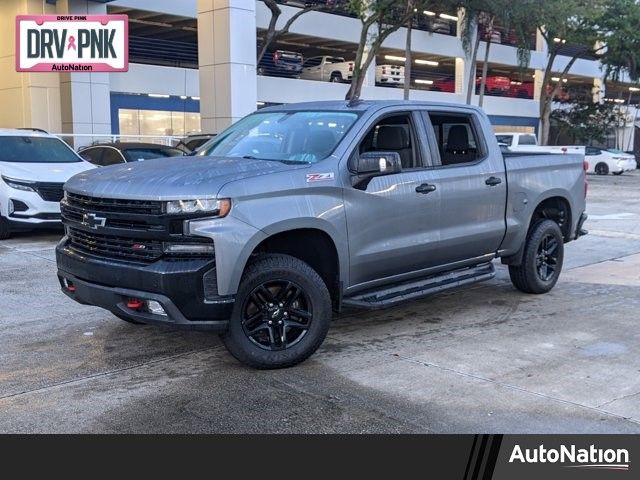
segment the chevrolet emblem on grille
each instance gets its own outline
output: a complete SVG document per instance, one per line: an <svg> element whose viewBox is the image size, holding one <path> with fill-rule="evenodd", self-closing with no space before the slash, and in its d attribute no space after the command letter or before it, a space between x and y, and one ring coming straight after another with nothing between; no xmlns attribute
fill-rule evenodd
<svg viewBox="0 0 640 480"><path fill-rule="evenodd" d="M92 229L96 229L99 227L104 227L106 223L106 218L102 217L98 217L94 214L88 213L84 213L82 219L82 224Z"/></svg>

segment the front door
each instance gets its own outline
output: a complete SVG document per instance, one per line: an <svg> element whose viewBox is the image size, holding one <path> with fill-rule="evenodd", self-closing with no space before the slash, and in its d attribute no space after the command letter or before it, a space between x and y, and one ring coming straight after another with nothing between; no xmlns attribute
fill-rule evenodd
<svg viewBox="0 0 640 480"><path fill-rule="evenodd" d="M397 174L372 178L368 184L359 188L346 188L344 196L350 255L350 287L400 274L435 266L439 262L435 252L439 244L440 190L430 188L431 174L425 167L428 153L420 139L425 137L416 130L416 125L421 125L419 118L412 113L393 113L376 120L354 154L374 151L398 153L402 159L403 171Z"/></svg>

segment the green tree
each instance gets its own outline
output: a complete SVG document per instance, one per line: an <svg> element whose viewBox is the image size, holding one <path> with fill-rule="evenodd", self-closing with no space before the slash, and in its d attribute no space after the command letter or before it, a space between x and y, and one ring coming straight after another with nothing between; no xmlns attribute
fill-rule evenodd
<svg viewBox="0 0 640 480"><path fill-rule="evenodd" d="M404 26L415 13L414 8L408 0L351 0L348 7L359 19L361 23L361 33L354 65L351 85L346 95L348 101L359 100L367 70L375 58L383 42L394 32Z"/></svg>
<svg viewBox="0 0 640 480"><path fill-rule="evenodd" d="M569 136L573 141L589 145L600 145L605 144L609 136L626 121L626 114L616 105L609 103L586 103L573 105L570 109L556 109L551 114L551 120L557 128L556 144L559 136Z"/></svg>

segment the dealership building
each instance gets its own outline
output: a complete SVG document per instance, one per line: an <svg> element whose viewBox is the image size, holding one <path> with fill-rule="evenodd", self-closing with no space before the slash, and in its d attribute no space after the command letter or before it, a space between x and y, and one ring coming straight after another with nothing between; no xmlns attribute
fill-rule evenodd
<svg viewBox="0 0 640 480"><path fill-rule="evenodd" d="M262 106L313 100L343 99L349 85L339 82L319 81L270 75L269 70L257 76L256 51L270 21L270 12L260 0L1 0L0 5L0 127L35 127L75 137L76 145L92 141L102 135L141 136L180 136L193 132L217 133L236 120ZM15 16L21 14L97 14L126 14L129 18L129 71L122 73L61 72L57 73L16 73ZM538 127L539 97L547 48L539 33L531 30L531 60L528 70L519 68L513 33L499 26L490 37L491 45L488 65L489 93L484 100L484 107L497 131L533 131ZM422 11L412 35L413 66L411 99L464 103L471 71L460 38L461 12L439 11ZM299 53L305 60L324 55L354 60L362 24L339 5L303 14L265 57L268 61L277 50ZM598 61L587 57L577 60L563 86L560 101L583 97L629 105L639 101L630 84L602 82L603 72ZM389 37L367 73L362 99L401 99L404 93L398 84L384 82L377 66L404 66L406 31L403 27ZM307 2L281 1L282 15L277 25L282 25ZM560 72L569 59L572 45L565 45L567 55L559 57L555 66ZM510 84L509 90L492 89L492 82L508 77ZM487 42L482 42L478 56L480 70ZM631 121L627 140L631 138L634 129ZM473 95L473 103L478 105L478 95Z"/></svg>

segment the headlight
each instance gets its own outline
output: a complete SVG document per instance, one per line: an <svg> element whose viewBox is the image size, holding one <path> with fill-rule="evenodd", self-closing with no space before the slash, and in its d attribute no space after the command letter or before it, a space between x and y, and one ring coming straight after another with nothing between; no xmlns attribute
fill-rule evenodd
<svg viewBox="0 0 640 480"><path fill-rule="evenodd" d="M36 183L29 181L16 179L2 176L3 181L10 187L18 190L27 191L36 191L32 186Z"/></svg>
<svg viewBox="0 0 640 480"><path fill-rule="evenodd" d="M228 199L196 199L192 200L179 200L166 202L165 209L166 213L171 214L191 213L204 212L209 212L213 215L221 218L226 216L229 212L231 208L231 201Z"/></svg>

